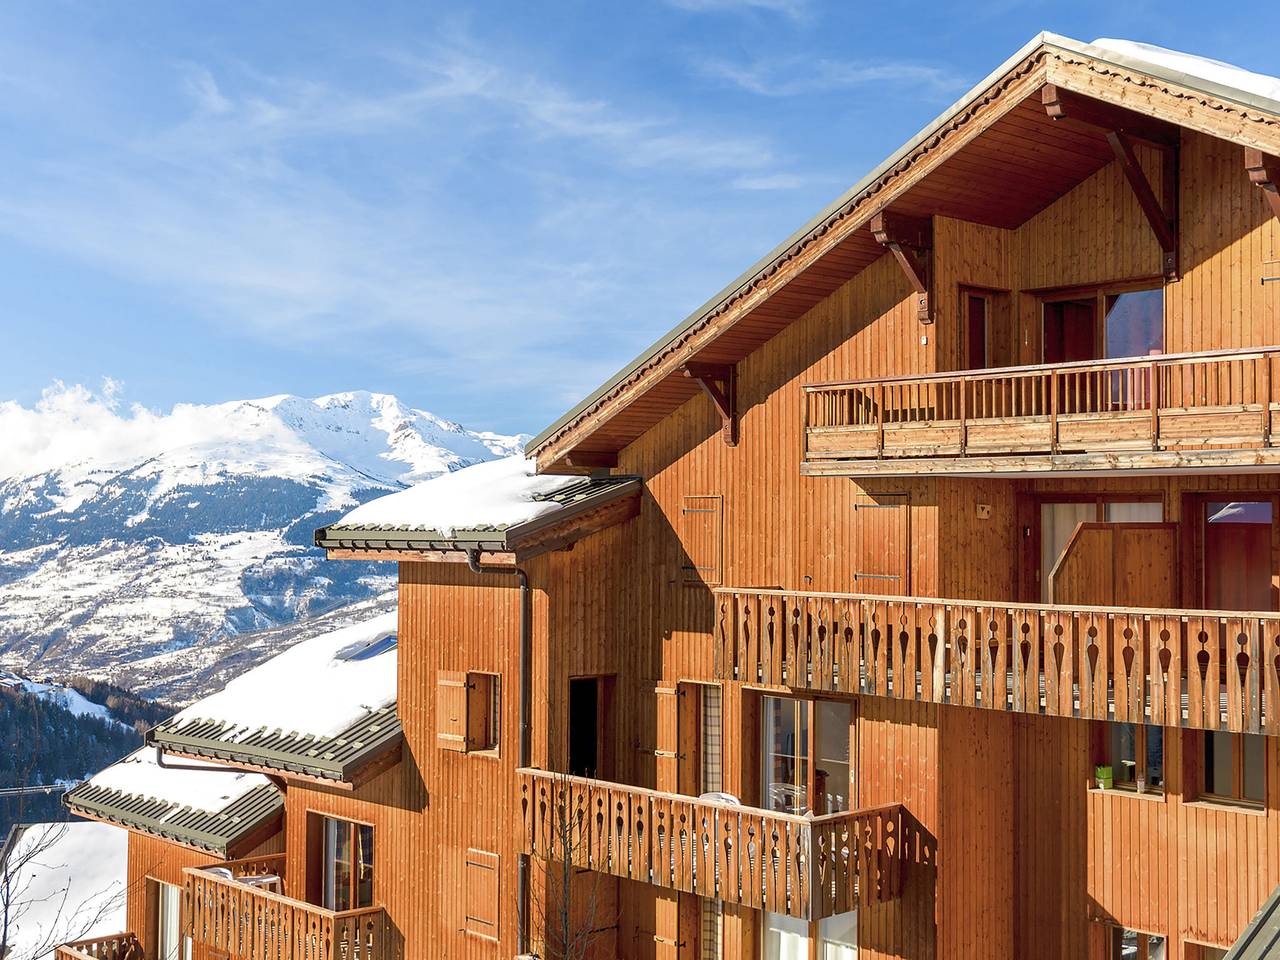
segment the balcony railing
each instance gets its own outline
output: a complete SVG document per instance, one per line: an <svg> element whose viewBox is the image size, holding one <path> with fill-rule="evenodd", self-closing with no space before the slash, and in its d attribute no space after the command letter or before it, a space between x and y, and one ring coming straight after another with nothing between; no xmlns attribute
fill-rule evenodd
<svg viewBox="0 0 1280 960"><path fill-rule="evenodd" d="M715 676L772 686L867 695L996 710L1216 730L1280 735L1280 615L1207 611L979 603L970 601L718 588Z"/></svg>
<svg viewBox="0 0 1280 960"><path fill-rule="evenodd" d="M817 817L791 815L526 768L519 771L526 851L547 860L568 861L580 868L800 918L815 919L844 913L863 903L893 900L901 895L904 873L912 863L934 863L933 840L900 804Z"/></svg>
<svg viewBox="0 0 1280 960"><path fill-rule="evenodd" d="M214 865L206 868L185 868L185 902L188 931L194 942L235 960L392 960L389 921L382 906L344 911L333 911L286 897L272 889L283 875L284 857L278 855Z"/></svg>
<svg viewBox="0 0 1280 960"><path fill-rule="evenodd" d="M55 951L55 960L143 960L143 952L139 942L133 933L127 932L100 937L84 939L58 946Z"/></svg>
<svg viewBox="0 0 1280 960"><path fill-rule="evenodd" d="M1147 466L1223 461L1278 462L1280 450L1273 455L1272 419L1279 407L1278 346L1245 351L1223 351L944 373L921 376L807 385L804 389L805 473L904 472L905 465L893 461L923 460L905 472L941 472L965 469L965 462L994 457L1049 458L1065 454L1085 455L1107 467L1106 454L1124 454L1124 460Z"/></svg>

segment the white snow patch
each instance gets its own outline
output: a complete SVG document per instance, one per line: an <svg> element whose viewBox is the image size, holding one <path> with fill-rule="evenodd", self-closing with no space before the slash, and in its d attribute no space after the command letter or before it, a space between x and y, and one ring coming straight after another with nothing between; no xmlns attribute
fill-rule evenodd
<svg viewBox="0 0 1280 960"><path fill-rule="evenodd" d="M269 782L266 777L258 774L238 772L221 765L182 758L172 760L173 766L162 767L157 764L154 748L144 747L90 778L88 785L119 791L134 796L154 799L217 814L253 789Z"/></svg>
<svg viewBox="0 0 1280 960"><path fill-rule="evenodd" d="M397 647L385 641L396 634L397 614L393 612L298 643L294 647L229 682L224 689L178 713L176 720L214 720L234 725L237 737L265 728L321 737L335 736L367 714L390 704L396 697ZM368 657L358 655L369 647L375 648Z"/></svg>
<svg viewBox="0 0 1280 960"><path fill-rule="evenodd" d="M36 823L23 827L6 860L14 872L13 883L16 916L11 916L10 943L13 960L31 960L54 955L51 947L64 942L122 932L125 928L125 896L127 884L127 830L96 822Z"/></svg>
<svg viewBox="0 0 1280 960"><path fill-rule="evenodd" d="M338 525L401 528L438 532L447 538L459 529L502 528L530 520L558 509L559 504L535 499L582 480L578 476L536 475L534 459L514 456L475 465L431 479L414 487L367 502L348 513Z"/></svg>
<svg viewBox="0 0 1280 960"><path fill-rule="evenodd" d="M1180 72L1219 85L1280 102L1280 78L1250 71L1226 62L1194 55L1141 42L1109 38L1101 38L1093 41L1093 46L1167 69Z"/></svg>
<svg viewBox="0 0 1280 960"><path fill-rule="evenodd" d="M91 716L121 726L129 726L114 718L107 707L93 702L74 689L56 684L36 681L5 672L0 672L0 684L12 690L34 695L64 708L76 716Z"/></svg>

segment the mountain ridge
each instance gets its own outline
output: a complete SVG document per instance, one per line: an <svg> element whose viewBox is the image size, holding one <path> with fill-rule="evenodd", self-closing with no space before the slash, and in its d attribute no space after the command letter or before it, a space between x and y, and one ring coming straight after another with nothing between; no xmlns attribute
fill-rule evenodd
<svg viewBox="0 0 1280 960"><path fill-rule="evenodd" d="M527 437L476 431L404 404L391 394L350 391L309 399L288 394L207 405L177 405L168 417L145 421L137 437L124 431L118 448L30 473L0 477L0 667L65 678L77 674L122 681L153 696L168 697L167 678L190 695L193 676L212 667L202 648L221 648L239 634L268 632L383 594L394 585L393 565L355 562L328 565L311 545L311 532L360 503L457 468L520 452Z"/></svg>

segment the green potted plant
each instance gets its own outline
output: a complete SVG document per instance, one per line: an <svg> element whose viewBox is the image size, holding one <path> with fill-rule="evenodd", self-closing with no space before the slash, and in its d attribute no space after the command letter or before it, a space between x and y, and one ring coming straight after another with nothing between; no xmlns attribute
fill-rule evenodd
<svg viewBox="0 0 1280 960"><path fill-rule="evenodd" d="M1100 765L1095 767L1095 775L1096 785L1098 789L1103 790L1113 789L1114 785L1113 768L1108 765Z"/></svg>

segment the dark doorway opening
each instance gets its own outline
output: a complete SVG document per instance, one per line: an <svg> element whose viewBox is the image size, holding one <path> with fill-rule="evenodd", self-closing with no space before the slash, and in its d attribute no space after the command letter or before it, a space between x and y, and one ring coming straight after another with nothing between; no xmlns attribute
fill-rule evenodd
<svg viewBox="0 0 1280 960"><path fill-rule="evenodd" d="M580 677L569 680L568 753L569 774L577 776L609 779L613 776L612 753L612 677Z"/></svg>

